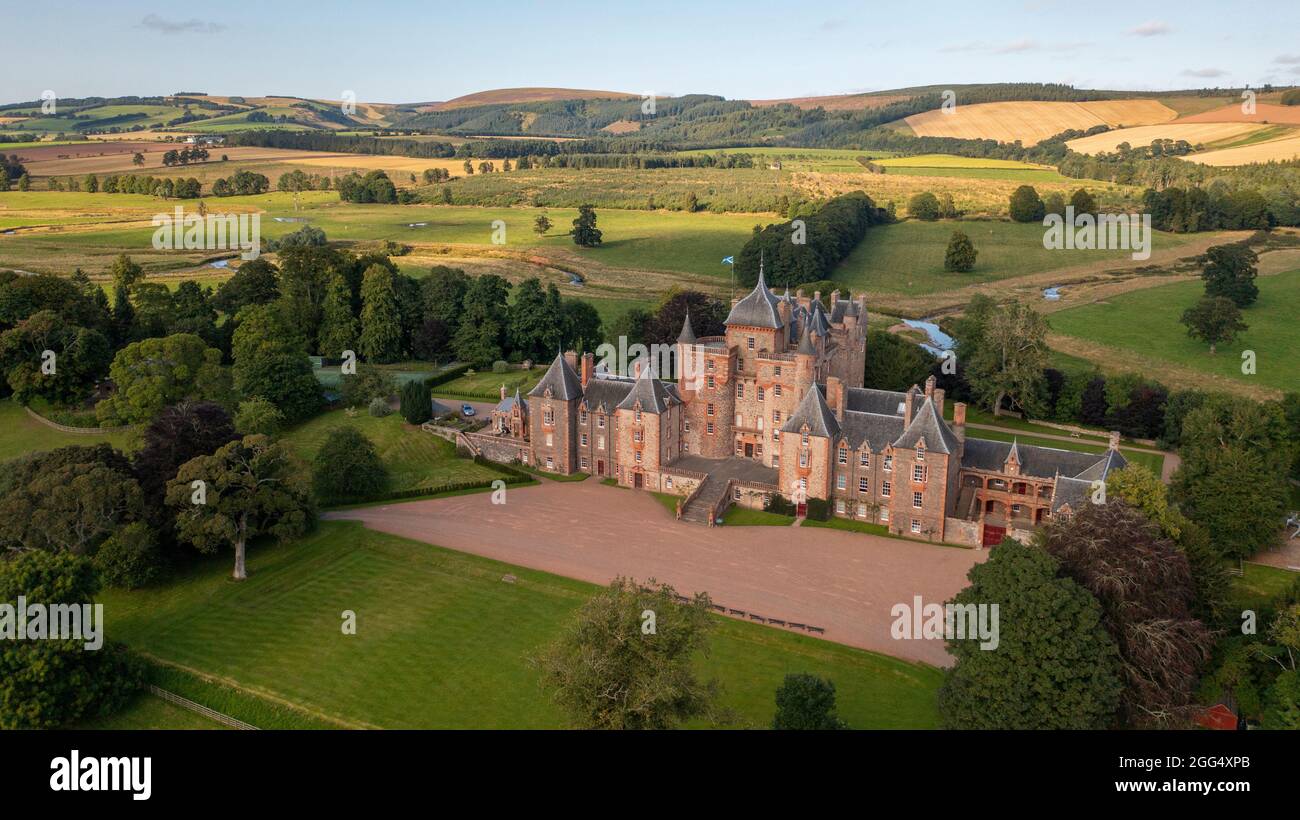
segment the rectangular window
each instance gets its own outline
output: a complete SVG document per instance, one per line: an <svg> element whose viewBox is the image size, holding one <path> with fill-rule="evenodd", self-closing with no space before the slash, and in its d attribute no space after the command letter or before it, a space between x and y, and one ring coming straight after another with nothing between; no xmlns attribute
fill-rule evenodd
<svg viewBox="0 0 1300 820"><path fill-rule="evenodd" d="M911 519L911 532L919 534L921 531L921 522L917 519Z"/></svg>
<svg viewBox="0 0 1300 820"><path fill-rule="evenodd" d="M744 397L744 387L743 383L739 382L736 385L736 395L739 399Z"/></svg>
<svg viewBox="0 0 1300 820"><path fill-rule="evenodd" d="M880 515L880 521L883 523L889 523L889 512L888 508L881 508Z"/></svg>
<svg viewBox="0 0 1300 820"><path fill-rule="evenodd" d="M866 504L858 503L856 509L856 516L860 518L867 518L867 508Z"/></svg>
<svg viewBox="0 0 1300 820"><path fill-rule="evenodd" d="M735 443L735 451L736 455L742 455L743 447L741 442L738 438Z"/></svg>
<svg viewBox="0 0 1300 820"><path fill-rule="evenodd" d="M761 456L763 453L763 444L760 442L755 445L755 451L757 455Z"/></svg>
<svg viewBox="0 0 1300 820"><path fill-rule="evenodd" d="M544 412L544 423L548 425L553 424L553 410L548 408Z"/></svg>
<svg viewBox="0 0 1300 820"><path fill-rule="evenodd" d="M642 460L642 452L638 450L639 451L635 451L635 461L639 464Z"/></svg>
<svg viewBox="0 0 1300 820"><path fill-rule="evenodd" d="M584 425L588 423L588 415L587 411L580 411L580 423Z"/></svg>
<svg viewBox="0 0 1300 820"><path fill-rule="evenodd" d="M546 459L546 468L549 470L554 468L554 463L553 458L548 456Z"/></svg>
<svg viewBox="0 0 1300 820"><path fill-rule="evenodd" d="M673 480L671 476L667 476L665 479L665 484L666 488L671 489L673 486Z"/></svg>
<svg viewBox="0 0 1300 820"><path fill-rule="evenodd" d="M867 493L869 489L868 479L864 477L859 478L858 487L859 493Z"/></svg>
<svg viewBox="0 0 1300 820"><path fill-rule="evenodd" d="M800 450L800 467L808 467L808 454L807 450Z"/></svg>
<svg viewBox="0 0 1300 820"><path fill-rule="evenodd" d="M715 431L714 428L714 422L710 421L706 423L706 433L709 435L713 435Z"/></svg>
<svg viewBox="0 0 1300 820"><path fill-rule="evenodd" d="M548 448L553 446L553 433L546 433L545 438L545 443Z"/></svg>
<svg viewBox="0 0 1300 820"><path fill-rule="evenodd" d="M782 397L782 386L778 384L773 386L774 395L777 397ZM779 375L779 368L777 368L778 371L777 375Z"/></svg>
<svg viewBox="0 0 1300 820"><path fill-rule="evenodd" d="M634 412L634 418L636 422L641 422L642 418L642 413L640 409L636 409Z"/></svg>
<svg viewBox="0 0 1300 820"><path fill-rule="evenodd" d="M891 484L888 480L881 483L881 497L891 497Z"/></svg>
<svg viewBox="0 0 1300 820"><path fill-rule="evenodd" d="M706 371L713 371L715 366L715 361L709 358L706 362Z"/></svg>
<svg viewBox="0 0 1300 820"><path fill-rule="evenodd" d="M918 492L914 492L912 501L913 503L913 507L918 509L922 508L923 504L923 497L922 493Z"/></svg>
<svg viewBox="0 0 1300 820"><path fill-rule="evenodd" d="M913 482L924 483L926 480L926 467L922 465L913 465Z"/></svg>
<svg viewBox="0 0 1300 820"><path fill-rule="evenodd" d="M779 453L772 453L771 465L775 468L779 468L780 462L780 457Z"/></svg>
<svg viewBox="0 0 1300 820"><path fill-rule="evenodd" d="M801 441L802 445L806 447L809 442L809 436L806 432L801 435Z"/></svg>
<svg viewBox="0 0 1300 820"><path fill-rule="evenodd" d="M583 447L588 445L588 434L584 432L580 434L580 443Z"/></svg>
<svg viewBox="0 0 1300 820"><path fill-rule="evenodd" d="M921 462L925 462L925 449L919 444L916 449L916 461Z"/></svg>
<svg viewBox="0 0 1300 820"><path fill-rule="evenodd" d="M807 487L807 481L806 477L801 477L799 480L799 485L800 489L806 491Z"/></svg>
<svg viewBox="0 0 1300 820"><path fill-rule="evenodd" d="M782 366L774 366L774 375L778 377L782 375ZM779 388L779 384L776 389L777 389L777 395L780 395Z"/></svg>
<svg viewBox="0 0 1300 820"><path fill-rule="evenodd" d="M845 502L841 499L836 499L836 513L842 515L844 514L846 509Z"/></svg>
<svg viewBox="0 0 1300 820"><path fill-rule="evenodd" d="M837 459L838 457L838 463L842 465L846 465L848 461L848 452L847 448L842 447L838 449Z"/></svg>
<svg viewBox="0 0 1300 820"><path fill-rule="evenodd" d="M887 472L892 472L892 455L888 455L884 457L883 470Z"/></svg>
<svg viewBox="0 0 1300 820"><path fill-rule="evenodd" d="M642 440L642 430L634 430L633 437L634 442L640 443Z"/></svg>
<svg viewBox="0 0 1300 820"><path fill-rule="evenodd" d="M602 429L605 427L605 423L606 419L604 414L599 414L597 421L597 426Z"/></svg>
<svg viewBox="0 0 1300 820"><path fill-rule="evenodd" d="M869 463L870 461L868 452L864 450L860 452L860 456L859 460L860 466L865 467L869 467Z"/></svg>
<svg viewBox="0 0 1300 820"><path fill-rule="evenodd" d="M706 416L714 416L714 404L710 403L706 403Z"/></svg>
<svg viewBox="0 0 1300 820"><path fill-rule="evenodd" d="M757 400L761 402L765 400L765 390L760 386L757 390Z"/></svg>
<svg viewBox="0 0 1300 820"><path fill-rule="evenodd" d="M715 379L713 375L708 375L706 381L708 389L715 389Z"/></svg>
<svg viewBox="0 0 1300 820"><path fill-rule="evenodd" d="M838 475L836 478L836 488L839 490L844 490L846 486L847 477L843 475Z"/></svg>
<svg viewBox="0 0 1300 820"><path fill-rule="evenodd" d="M589 464L587 457L582 457L580 460L580 464L582 469L588 469Z"/></svg>
<svg viewBox="0 0 1300 820"><path fill-rule="evenodd" d="M739 487L735 487L733 490L733 500L737 501L741 500L741 491Z"/></svg>
<svg viewBox="0 0 1300 820"><path fill-rule="evenodd" d="M755 350L755 340L752 336L747 338L747 349L751 350Z"/></svg>
<svg viewBox="0 0 1300 820"><path fill-rule="evenodd" d="M689 433L691 429L689 418L684 421L684 431Z"/></svg>

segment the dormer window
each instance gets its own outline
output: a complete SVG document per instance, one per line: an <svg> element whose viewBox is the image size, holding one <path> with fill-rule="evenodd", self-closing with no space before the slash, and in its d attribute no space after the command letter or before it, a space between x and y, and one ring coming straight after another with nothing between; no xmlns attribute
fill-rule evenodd
<svg viewBox="0 0 1300 820"><path fill-rule="evenodd" d="M887 455L884 457L883 470L888 472L892 471L892 455Z"/></svg>
<svg viewBox="0 0 1300 820"><path fill-rule="evenodd" d="M634 409L634 418L636 422L641 422L642 418L642 413L639 403Z"/></svg>
<svg viewBox="0 0 1300 820"><path fill-rule="evenodd" d="M918 444L916 450L916 460L919 462L925 462L925 450L923 444Z"/></svg>

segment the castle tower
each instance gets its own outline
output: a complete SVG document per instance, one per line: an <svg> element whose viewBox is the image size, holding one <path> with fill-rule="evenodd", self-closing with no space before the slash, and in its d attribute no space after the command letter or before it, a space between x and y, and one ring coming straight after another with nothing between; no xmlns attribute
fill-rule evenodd
<svg viewBox="0 0 1300 820"><path fill-rule="evenodd" d="M528 417L534 466L548 471L570 474L578 470L576 428L578 407L583 395L581 379L563 353L559 353L543 377L528 395L530 400Z"/></svg>

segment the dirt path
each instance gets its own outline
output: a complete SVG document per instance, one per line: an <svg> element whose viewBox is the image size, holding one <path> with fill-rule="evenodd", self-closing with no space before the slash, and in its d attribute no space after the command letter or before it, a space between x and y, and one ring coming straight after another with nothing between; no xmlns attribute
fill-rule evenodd
<svg viewBox="0 0 1300 820"><path fill-rule="evenodd" d="M716 603L773 618L824 627L826 639L906 659L941 665L951 662L940 640L894 640L889 633L895 604L912 605L914 596L939 605L965 586L968 570L988 553L813 527L706 527L678 522L649 494L602 485L592 479L579 483L546 482L536 487L510 489L505 505L493 505L487 493L328 513L327 518L354 519L381 531L603 585L619 575L670 582L681 594L707 591Z"/></svg>

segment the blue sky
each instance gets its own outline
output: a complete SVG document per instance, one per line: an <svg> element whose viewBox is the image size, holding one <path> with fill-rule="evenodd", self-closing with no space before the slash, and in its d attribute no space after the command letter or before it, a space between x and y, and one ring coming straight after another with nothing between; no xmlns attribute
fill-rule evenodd
<svg viewBox="0 0 1300 820"><path fill-rule="evenodd" d="M764 98L843 93L928 84L1017 81L1068 82L1080 87L1142 90L1250 84L1300 84L1300 3L1290 0L1231 4L1198 0L1136 4L1047 0L894 3L829 1L817 3L712 0L644 2L529 2L517 0L288 3L272 0L179 4L124 2L44 2L26 5L7 30L0 102L37 99L45 88L63 97L169 94L180 90L253 96L275 94L334 99L352 89L362 101L399 102L442 100L484 89L517 86L562 86L657 94L714 93L731 98Z"/></svg>

